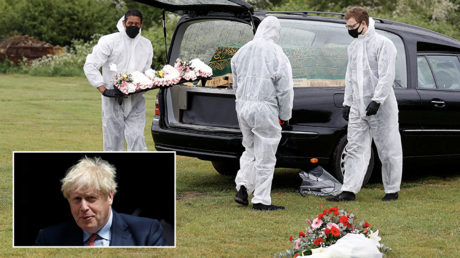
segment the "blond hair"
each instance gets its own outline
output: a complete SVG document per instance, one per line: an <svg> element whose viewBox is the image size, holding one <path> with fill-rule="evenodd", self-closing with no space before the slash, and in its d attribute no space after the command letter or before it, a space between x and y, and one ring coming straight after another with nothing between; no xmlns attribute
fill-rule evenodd
<svg viewBox="0 0 460 258"><path fill-rule="evenodd" d="M99 191L107 198L112 190L115 195L117 184L115 181L116 174L115 167L99 157L89 158L85 156L85 158L80 159L78 163L70 168L67 172L65 177L61 180L62 184L61 190L65 198L69 199L71 192L73 191L91 189Z"/></svg>

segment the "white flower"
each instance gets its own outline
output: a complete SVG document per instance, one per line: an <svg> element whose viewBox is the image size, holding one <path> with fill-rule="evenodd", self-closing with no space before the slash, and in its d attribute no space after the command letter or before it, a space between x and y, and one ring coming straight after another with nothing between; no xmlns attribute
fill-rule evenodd
<svg viewBox="0 0 460 258"><path fill-rule="evenodd" d="M146 76L153 79L155 76L156 71L152 69L148 69L145 73Z"/></svg>
<svg viewBox="0 0 460 258"><path fill-rule="evenodd" d="M199 59L197 58L190 61L192 67L194 67L196 71L198 71L203 74L201 75L205 75L208 77L212 75L212 68L207 65Z"/></svg>
<svg viewBox="0 0 460 258"><path fill-rule="evenodd" d="M129 83L128 86L128 92L131 93L136 91L136 85L135 85L131 83Z"/></svg>
<svg viewBox="0 0 460 258"><path fill-rule="evenodd" d="M372 233L367 236L374 241L378 247L380 247L380 243L379 242L381 239L382 238L378 236L379 230L376 230L378 231Z"/></svg>
<svg viewBox="0 0 460 258"><path fill-rule="evenodd" d="M136 85L138 84L145 85L151 84L151 82L143 73L136 71L131 74L132 81L133 79L133 84Z"/></svg>
<svg viewBox="0 0 460 258"><path fill-rule="evenodd" d="M326 248L320 247L319 248L311 249L312 253L312 254L321 253L326 251Z"/></svg>

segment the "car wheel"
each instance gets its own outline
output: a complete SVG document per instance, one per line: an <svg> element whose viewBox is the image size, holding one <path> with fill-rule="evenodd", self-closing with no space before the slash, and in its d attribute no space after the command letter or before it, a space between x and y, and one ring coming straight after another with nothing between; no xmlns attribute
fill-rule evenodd
<svg viewBox="0 0 460 258"><path fill-rule="evenodd" d="M345 169L345 159L348 153L346 149L347 142L347 137L345 134L340 140L333 153L331 163L331 174L339 181L343 184L343 179L346 172ZM371 177L374 166L374 151L371 147L371 155L369 163L366 174L363 181L362 188L366 185Z"/></svg>
<svg viewBox="0 0 460 258"><path fill-rule="evenodd" d="M213 160L212 164L215 169L219 174L224 175L236 175L240 167L239 164L239 162L214 162Z"/></svg>

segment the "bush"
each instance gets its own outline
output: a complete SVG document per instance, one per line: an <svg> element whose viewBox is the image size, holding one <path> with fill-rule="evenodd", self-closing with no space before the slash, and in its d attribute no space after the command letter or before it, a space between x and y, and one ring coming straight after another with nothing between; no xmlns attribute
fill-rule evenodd
<svg viewBox="0 0 460 258"><path fill-rule="evenodd" d="M165 58L166 58L165 43L163 27L161 26L157 26L153 25L152 27L143 29L142 35L151 41L154 52L152 63L152 69L157 70L161 70L166 63ZM167 37L166 41L167 43L167 50L169 51L170 40L171 41L175 26L179 18L176 14L169 13L166 19Z"/></svg>
<svg viewBox="0 0 460 258"><path fill-rule="evenodd" d="M6 60L1 61L0 59L0 73L12 73L17 72L18 68L14 63L7 58L4 59Z"/></svg>
<svg viewBox="0 0 460 258"><path fill-rule="evenodd" d="M60 76L64 77L73 76L83 77L85 76L83 68L87 55L92 52L93 45L96 45L99 39L103 35L99 34L92 35L90 41L86 42L82 40L72 40L72 45L69 47L64 47L66 53L56 56L48 55L32 61L29 66L24 66L24 69L28 70L28 73L35 76Z"/></svg>
<svg viewBox="0 0 460 258"><path fill-rule="evenodd" d="M117 31L116 26L117 22L124 13L124 10L117 9L111 1L79 0L80 1L66 0L22 0L16 1L0 0L0 6L8 11L0 11L0 32L4 38L13 33L32 36L49 43L62 46L71 44L72 39L78 39L89 40L91 36L96 33L109 34ZM1 17L2 13L6 17Z"/></svg>

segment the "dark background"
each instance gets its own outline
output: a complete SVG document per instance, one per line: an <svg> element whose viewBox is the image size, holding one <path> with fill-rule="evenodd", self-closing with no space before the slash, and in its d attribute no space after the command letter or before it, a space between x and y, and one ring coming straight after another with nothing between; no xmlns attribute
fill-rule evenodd
<svg viewBox="0 0 460 258"><path fill-rule="evenodd" d="M116 167L117 192L114 197L112 208L117 212L156 219L162 223L164 234L170 245L174 245L175 223L175 152L153 152L149 153L119 152L114 153L100 152L59 153L55 152L42 153L34 152L15 152L14 157L14 199L13 203L14 215L14 246L33 246L39 230L69 220L73 219L68 201L62 194L60 180L64 177L67 170L85 156L92 157L100 157Z"/></svg>

